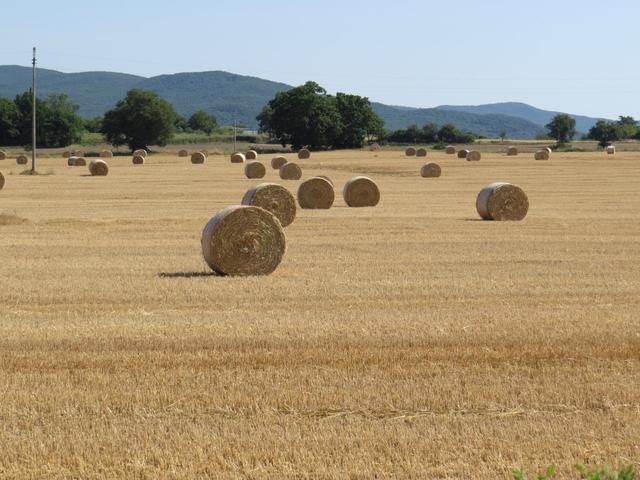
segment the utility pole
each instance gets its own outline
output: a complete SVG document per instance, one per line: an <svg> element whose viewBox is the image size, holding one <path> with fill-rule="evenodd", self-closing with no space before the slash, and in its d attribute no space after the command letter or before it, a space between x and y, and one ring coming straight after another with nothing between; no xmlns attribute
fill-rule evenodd
<svg viewBox="0 0 640 480"><path fill-rule="evenodd" d="M238 152L237 151L236 142L237 135L236 134L236 121L234 118L234 124L233 128L234 132L234 153Z"/></svg>
<svg viewBox="0 0 640 480"><path fill-rule="evenodd" d="M36 49L37 48L33 47L33 58L32 63L33 67L32 76L32 167L31 171L34 175L36 172L37 155L36 136Z"/></svg>

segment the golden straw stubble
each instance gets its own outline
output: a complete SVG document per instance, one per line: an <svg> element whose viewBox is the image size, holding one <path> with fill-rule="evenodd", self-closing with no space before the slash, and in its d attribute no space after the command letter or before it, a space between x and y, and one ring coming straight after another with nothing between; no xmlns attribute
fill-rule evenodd
<svg viewBox="0 0 640 480"><path fill-rule="evenodd" d="M423 178L436 178L441 176L441 168L438 164L434 163L429 163L422 166L420 173Z"/></svg>
<svg viewBox="0 0 640 480"><path fill-rule="evenodd" d="M274 215L280 222L284 228L293 223L296 216L296 204L295 199L289 190L275 183L262 183L251 189L246 192L242 200L242 205L255 206L265 209Z"/></svg>
<svg viewBox="0 0 640 480"><path fill-rule="evenodd" d="M478 213L482 219L486 220L505 221L519 221L525 218L528 212L529 206L529 201L527 196L521 188L515 185L503 182L497 182L485 186L480 192L476 201L476 206Z"/></svg>
<svg viewBox="0 0 640 480"><path fill-rule="evenodd" d="M89 171L92 176L104 176L108 175L109 171L109 166L105 161L101 160L92 160L89 165Z"/></svg>
<svg viewBox="0 0 640 480"><path fill-rule="evenodd" d="M330 209L333 205L335 198L335 194L333 185L327 178L321 177L313 177L301 183L297 192L297 197L300 207L304 209Z"/></svg>
<svg viewBox="0 0 640 480"><path fill-rule="evenodd" d="M374 181L367 177L363 176L357 176L345 183L343 190L343 197L346 204L350 207L372 207L377 205L380 200L380 192L378 187Z"/></svg>
<svg viewBox="0 0 640 480"><path fill-rule="evenodd" d="M249 179L258 179L263 178L266 174L266 168L261 162L257 161L251 161L246 163L244 168L245 174Z"/></svg>
<svg viewBox="0 0 640 480"><path fill-rule="evenodd" d="M253 206L231 206L224 209L217 214L208 222L203 231L201 242L204 259L211 269L220 275L237 276L255 276L271 274L280 265L286 250L286 239L282 226L273 214L259 207Z"/></svg>

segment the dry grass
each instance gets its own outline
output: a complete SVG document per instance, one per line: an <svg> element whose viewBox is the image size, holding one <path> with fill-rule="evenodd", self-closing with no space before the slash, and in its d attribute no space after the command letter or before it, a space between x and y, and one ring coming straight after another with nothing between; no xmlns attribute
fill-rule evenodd
<svg viewBox="0 0 640 480"><path fill-rule="evenodd" d="M196 170L171 154L154 157L147 169L132 168L130 158L113 158L110 175L97 181L59 159L43 160L41 166L56 169L52 177L13 177L1 193L2 208L30 222L0 226L0 446L0 475L4 478L359 478L388 477L433 478L506 478L514 465L538 472L552 461L568 473L576 460L592 464L628 464L640 458L640 244L639 154L554 154L554 162L536 163L529 154L514 158L483 152L483 161L473 166L440 152L428 153L448 174L428 185L415 173L422 163L399 152L314 153L313 164L305 164L305 177L328 173L339 188L353 175L370 174L383 193L376 209L349 209L340 196L331 210L303 210L287 231L287 254L275 274L262 278L224 278L212 276L201 257L200 236L204 224L218 209L237 203L254 183L225 157L217 157ZM516 183L527 192L531 205L527 219L520 223L480 222L474 207L478 190L497 180ZM388 164L414 175L406 177L384 172ZM270 170L264 180L278 182L277 171ZM332 164L351 165L350 171L332 168ZM294 192L299 182L286 184Z"/></svg>

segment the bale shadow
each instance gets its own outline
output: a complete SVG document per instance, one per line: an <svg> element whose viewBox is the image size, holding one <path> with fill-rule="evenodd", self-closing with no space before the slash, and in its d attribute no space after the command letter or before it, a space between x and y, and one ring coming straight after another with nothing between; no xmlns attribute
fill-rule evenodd
<svg viewBox="0 0 640 480"><path fill-rule="evenodd" d="M220 276L214 272L161 272L157 275L161 278L167 278L171 279L182 278L188 279L193 278L198 278L215 277Z"/></svg>

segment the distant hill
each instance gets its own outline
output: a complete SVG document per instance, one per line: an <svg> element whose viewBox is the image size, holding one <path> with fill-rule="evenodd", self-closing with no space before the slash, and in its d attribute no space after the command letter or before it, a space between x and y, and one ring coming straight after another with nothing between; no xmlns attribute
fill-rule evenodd
<svg viewBox="0 0 640 480"><path fill-rule="evenodd" d="M452 111L436 108L417 109L412 108L388 106L383 104L374 103L373 108L385 121L386 128L392 130L400 129L412 124L422 126L431 122L441 125L448 123L452 123L460 129L489 137L498 137L502 131L506 132L508 138L534 138L545 131L543 127L524 119L502 114L482 114Z"/></svg>
<svg viewBox="0 0 640 480"><path fill-rule="evenodd" d="M524 119L543 127L556 115L561 112L550 111L539 109L524 103L510 102L472 106L461 106L443 105L436 108L447 111L454 111L478 114L500 114L512 116ZM576 121L576 128L578 132L587 133L596 122L603 119L570 114Z"/></svg>
<svg viewBox="0 0 640 480"><path fill-rule="evenodd" d="M187 117L197 110L203 109L214 115L222 125L230 125L235 121L248 127L257 127L256 117L269 100L278 92L293 88L286 84L219 71L171 74L149 78L119 73L103 72L65 73L52 70L38 69L38 95L44 97L51 93L66 93L79 107L79 114L86 118L98 116L114 106L132 87L153 90L171 103L179 114ZM412 124L423 125L430 122L439 124L452 123L460 129L491 137L497 137L502 131L506 131L509 138L533 138L544 131L544 125L557 113L542 110L520 103L509 103L474 106L443 106L435 108L414 108L373 103L373 107L385 122L385 127L390 130L405 128ZM18 66L0 66L0 97L12 97L29 89L31 84L31 68ZM598 120L587 117L575 116L579 131L585 132Z"/></svg>

